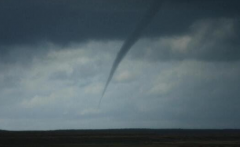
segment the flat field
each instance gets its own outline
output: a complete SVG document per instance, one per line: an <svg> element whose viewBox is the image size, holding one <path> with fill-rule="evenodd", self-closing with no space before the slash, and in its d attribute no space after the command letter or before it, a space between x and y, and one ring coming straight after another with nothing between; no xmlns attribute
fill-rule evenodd
<svg viewBox="0 0 240 147"><path fill-rule="evenodd" d="M240 130L195 130L173 129L118 129L114 130L70 130L48 131L0 131L0 147L11 147L15 146L26 147L240 147Z"/></svg>

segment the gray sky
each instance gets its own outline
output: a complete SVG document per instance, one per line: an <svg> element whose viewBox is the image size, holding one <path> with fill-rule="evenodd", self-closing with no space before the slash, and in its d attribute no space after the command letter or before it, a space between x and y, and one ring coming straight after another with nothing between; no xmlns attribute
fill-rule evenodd
<svg viewBox="0 0 240 147"><path fill-rule="evenodd" d="M15 130L80 129L131 128L240 128L240 90L240 11L238 1L214 0L199 1L195 0L169 1L164 1L160 10L146 29L139 40L130 50L117 69L101 103L101 108L97 106L112 65L119 50L124 42L135 28L150 6L151 2L143 0L101 0L97 1L91 0L78 1L74 0L43 0L39 1L25 0L20 1L14 0L0 1L0 114L0 129Z"/></svg>

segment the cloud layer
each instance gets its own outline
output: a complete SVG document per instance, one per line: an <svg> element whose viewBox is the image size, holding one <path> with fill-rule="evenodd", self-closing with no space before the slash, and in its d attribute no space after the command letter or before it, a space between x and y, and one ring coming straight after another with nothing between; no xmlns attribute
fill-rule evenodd
<svg viewBox="0 0 240 147"><path fill-rule="evenodd" d="M10 0L0 2L0 16L1 20L0 35L0 129L19 130L74 129L130 128L239 128L240 121L239 117L240 109L238 105L240 101L239 96L240 79L239 26L240 15L238 7L238 1L174 1L164 1L161 9L147 29L143 32L142 37L133 47L119 66L109 86L99 110L97 106L109 72L112 64L125 39L133 30L151 3L147 1L124 0L122 1L102 0L98 2L94 1L42 1L30 1L26 0L19 2Z"/></svg>
<svg viewBox="0 0 240 147"><path fill-rule="evenodd" d="M146 38L141 40L134 48L132 52L140 58L146 58L152 60L161 60L159 61L175 60L192 59L208 61L235 61L240 59L240 54L239 49L240 45L239 30L238 28L239 24L239 20L235 20L231 19L222 18L220 19L202 19L195 22L190 26L188 32L182 35L176 35L168 37L163 37L151 39ZM143 45L146 48L142 48Z"/></svg>

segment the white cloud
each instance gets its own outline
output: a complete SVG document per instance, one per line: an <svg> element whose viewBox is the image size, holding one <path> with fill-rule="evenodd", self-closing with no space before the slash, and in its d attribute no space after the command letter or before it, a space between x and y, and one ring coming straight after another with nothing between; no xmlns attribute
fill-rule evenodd
<svg viewBox="0 0 240 147"><path fill-rule="evenodd" d="M84 92L87 94L91 94L100 95L103 89L103 84L99 83L93 83L89 85L84 88Z"/></svg>
<svg viewBox="0 0 240 147"><path fill-rule="evenodd" d="M88 108L90 109L86 109L80 112L79 115L81 116L94 115L100 114L100 109L94 108Z"/></svg>
<svg viewBox="0 0 240 147"><path fill-rule="evenodd" d="M189 126L202 128L198 121L207 121L209 127L215 126L216 121L225 121L221 119L231 116L225 122L226 126L240 121L233 112L239 112L238 103L240 75L239 62L209 62L198 60L186 60L162 62L149 62L149 60L136 60L134 50L140 51L147 48L149 57L159 52L156 48L164 44L177 52L185 54L191 50L190 46L195 37L186 35L163 39L159 38L153 43L145 38L145 45L139 47L141 43L137 45L123 61L116 72L113 80L110 84L102 101L100 108L98 110L98 103L111 66L118 51L121 42L89 42L85 44L74 44L65 49L55 49L58 47L50 46L54 48L45 54L47 56L36 56L30 67L23 67L18 64L1 72L0 80L4 81L7 75L17 78L15 86L4 87L0 95L2 107L0 107L1 125L1 129L35 129L59 129L63 128L74 129L82 128L137 127L159 127L157 128L185 127ZM209 119L216 116L215 121ZM41 122L32 123L41 119ZM11 118L15 118L15 123ZM176 49L179 45L180 50ZM12 100L14 94L15 99Z"/></svg>
<svg viewBox="0 0 240 147"><path fill-rule="evenodd" d="M180 53L178 52L182 53L186 53L190 42L192 41L192 38L189 36L182 36L180 37L172 38L168 40L161 40L164 42L168 42L170 46L171 50L173 50L173 52L177 52Z"/></svg>
<svg viewBox="0 0 240 147"><path fill-rule="evenodd" d="M115 77L114 75L114 80L118 82L125 82L130 80L135 76L129 71L119 71L118 74L117 72Z"/></svg>
<svg viewBox="0 0 240 147"><path fill-rule="evenodd" d="M237 21L232 19L220 18L218 19L206 19L197 21L193 23L188 32L184 34L172 36L163 36L156 38L151 39L147 38L142 39L135 45L130 53L134 57L142 60L145 59L152 61L168 61L172 60L195 59L205 61L209 61L210 60L214 61L235 60L240 58L237 54L238 49L240 46L239 44L232 45L232 42L239 42L238 38L236 35L236 27Z"/></svg>
<svg viewBox="0 0 240 147"><path fill-rule="evenodd" d="M76 97L78 94L78 88L76 87L66 87L62 89L58 89L54 91L48 95L37 95L30 99L25 99L21 104L22 107L31 108L43 107L47 107L53 105L57 105L60 101L60 103L70 101L72 100L72 97Z"/></svg>
<svg viewBox="0 0 240 147"><path fill-rule="evenodd" d="M155 85L154 86L150 91L150 93L155 94L166 94L170 92L172 92L174 85L175 84L169 83L162 83L161 81L157 81L160 82Z"/></svg>

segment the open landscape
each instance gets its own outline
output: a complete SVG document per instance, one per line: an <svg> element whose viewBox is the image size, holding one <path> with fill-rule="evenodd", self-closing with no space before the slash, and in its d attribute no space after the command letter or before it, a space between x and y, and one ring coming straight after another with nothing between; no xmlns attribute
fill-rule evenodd
<svg viewBox="0 0 240 147"><path fill-rule="evenodd" d="M0 147L6 146L10 147L12 146L31 147L29 146L42 147L89 147L102 147L106 146L117 147L121 147L125 146L132 147L159 147L157 146L166 147L187 147L194 146L201 147L205 146L214 147L236 147L240 146L240 130L195 130L173 129L118 129L114 130L69 130L47 131L0 131Z"/></svg>
<svg viewBox="0 0 240 147"><path fill-rule="evenodd" d="M240 0L0 0L0 143L0 147L162 147L240 147L240 51Z"/></svg>

